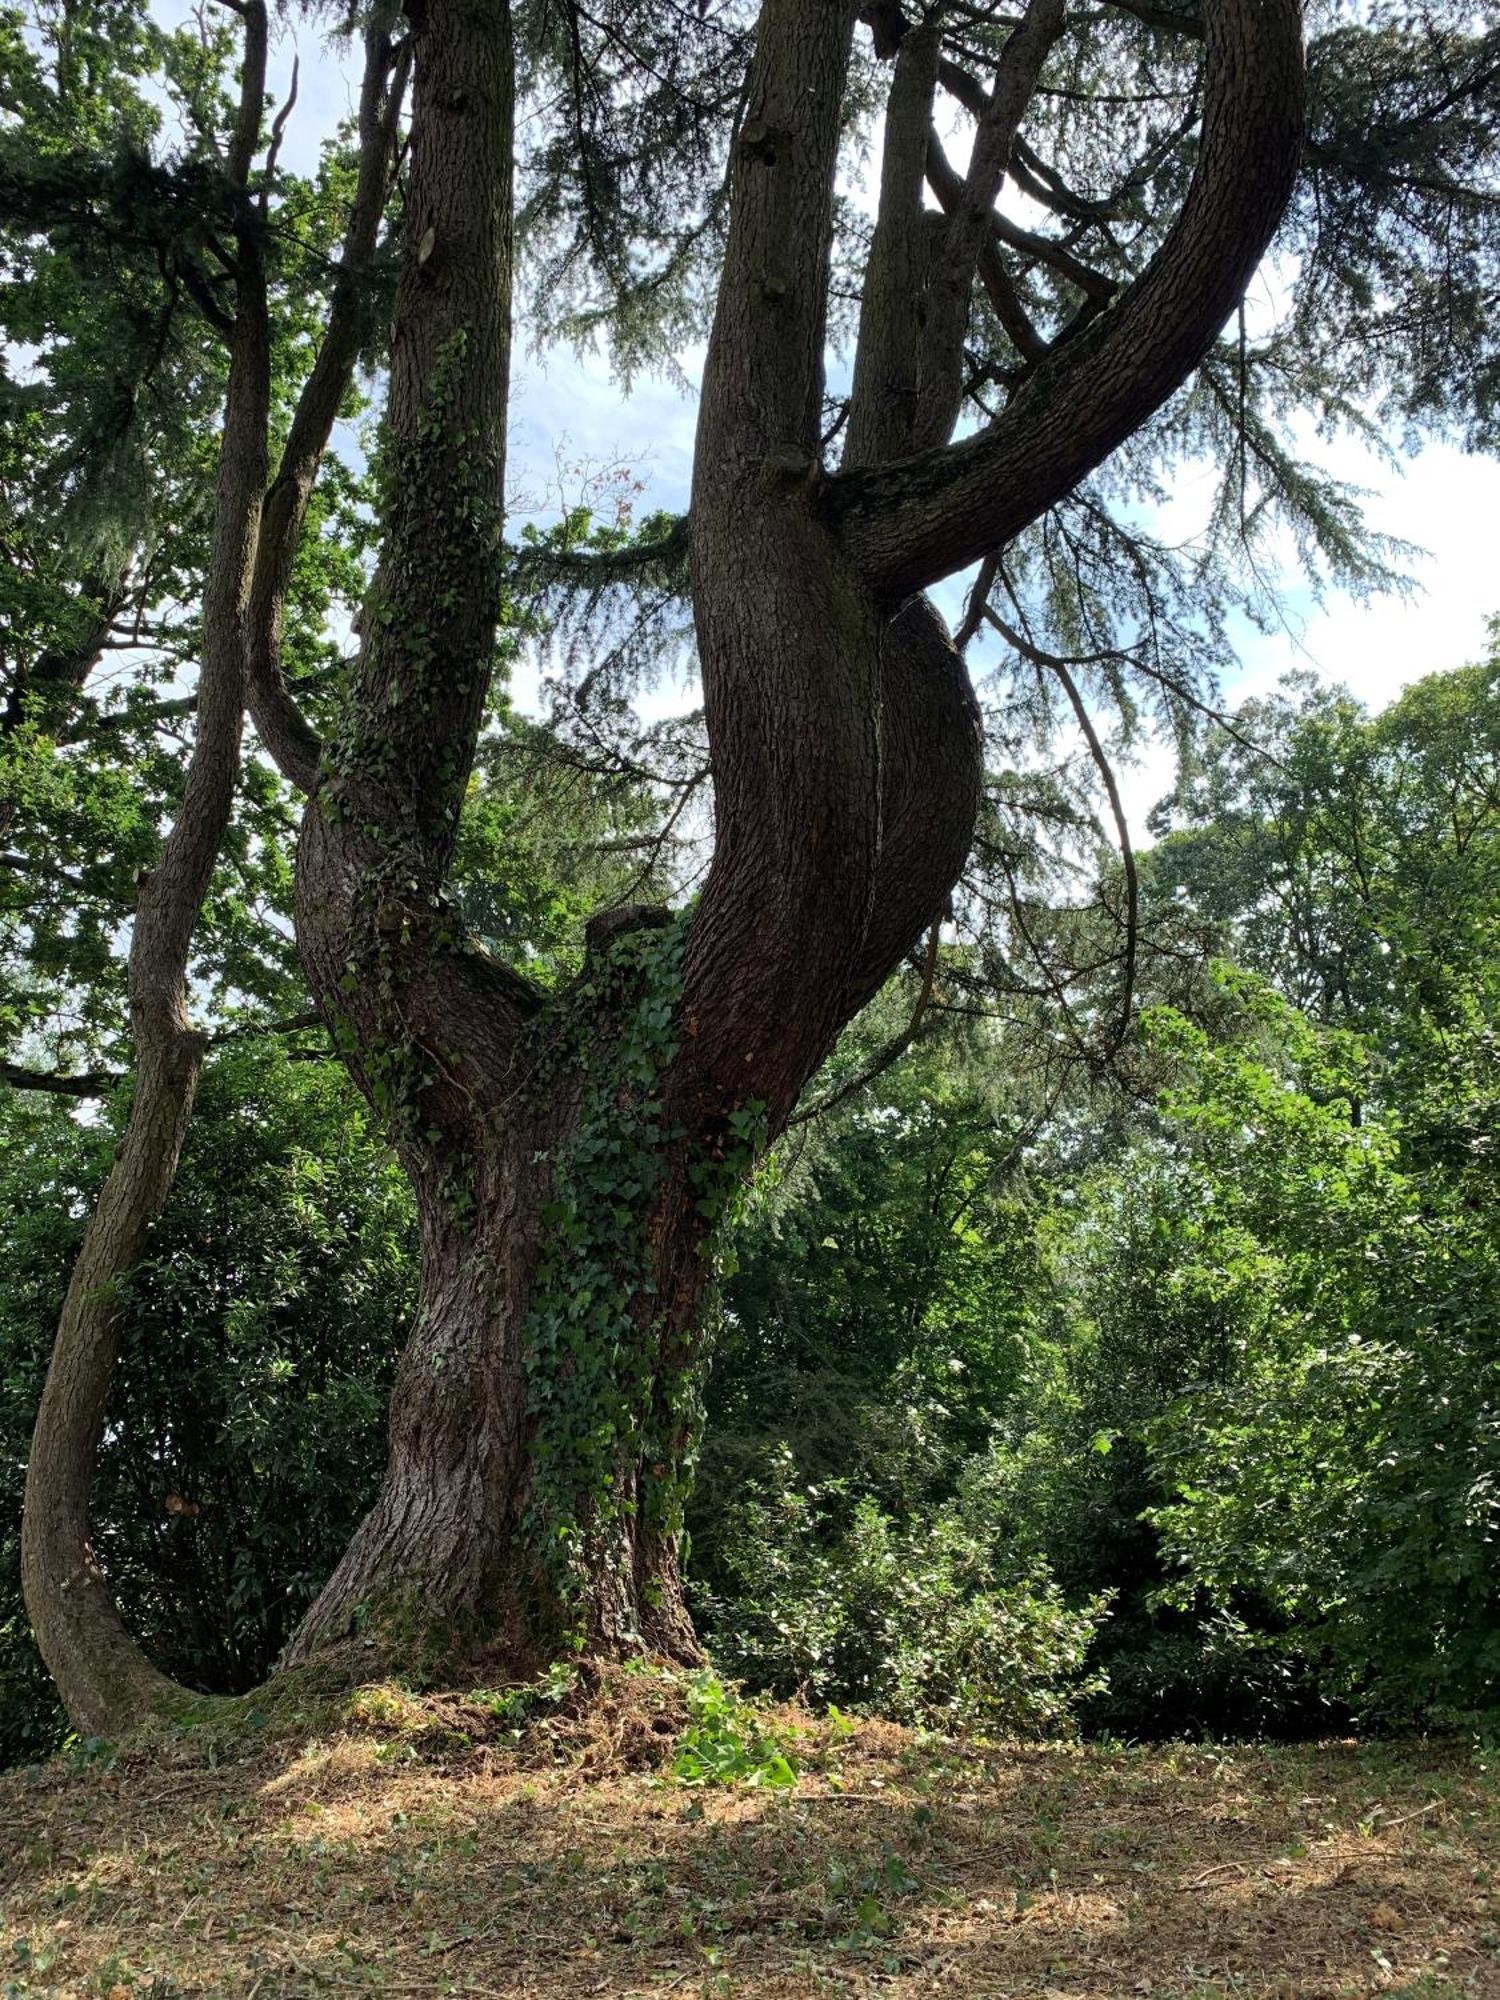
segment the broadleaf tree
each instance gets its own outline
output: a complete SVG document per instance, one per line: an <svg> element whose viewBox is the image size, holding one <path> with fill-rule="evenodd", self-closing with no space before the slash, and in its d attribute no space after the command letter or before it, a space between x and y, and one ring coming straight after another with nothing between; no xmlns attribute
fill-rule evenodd
<svg viewBox="0 0 1500 2000"><path fill-rule="evenodd" d="M708 1350L713 1234L839 1035L951 907L982 932L996 876L1028 940L1019 821L1077 823L1049 792L1026 799L1027 744L1061 702L1106 765L1087 696L1187 717L1231 602L1254 597L1256 536L1288 520L1326 572L1359 582L1379 563L1347 496L1314 478L1286 441L1292 412L1357 422L1380 397L1412 423L1488 424L1497 208L1489 171L1495 42L1460 14L1314 22L1311 107L1297 0L936 6L922 13L846 0L713 0L693 10L416 0L342 23L364 52L353 143L314 187L277 164L292 104L267 107L267 0L225 0L229 34L171 38L114 1L6 19L20 89L0 99L0 199L11 290L74 284L69 321L40 320L6 403L73 434L76 490L50 495L23 431L14 525L36 595L8 664L13 732L40 756L109 719L84 713L99 658L187 597L167 698L193 735L145 841L124 976L135 1087L127 1127L79 1251L37 1420L22 1541L27 1600L42 1651L78 1724L106 1732L181 1697L125 1632L89 1543L88 1490L115 1354L118 1291L169 1191L207 1042L193 940L236 837L246 866L277 850L276 814L301 797L293 898L297 960L319 1019L400 1153L420 1217L421 1299L393 1392L388 1467L377 1499L286 1652L290 1666L358 1645L359 1662L525 1671L566 1649L697 1657L678 1555ZM615 599L690 609L714 812L707 873L675 909L614 896L562 955L486 938L460 876L480 797L493 827L495 676L538 621L604 648L593 691L667 637L655 614L621 619ZM640 531L505 539L504 478L513 320L523 311L540 338L606 339L623 374L705 341L690 511ZM213 467L180 468L198 549L126 504L105 560L76 524L138 442L143 388L178 412L221 397ZM384 375L371 566L347 663L308 642L308 546L354 552L368 528L329 444L370 363ZM1223 493L1196 566L1146 533L1133 506L1194 453L1219 463ZM114 353L89 360L75 324L94 288L128 265L141 289L129 397L97 415ZM100 87L122 22L132 65L173 95L180 134L110 108L151 94ZM1249 335L1243 301L1281 230L1274 269L1295 344ZM981 631L1004 637L1015 676L981 705L964 659ZM243 714L287 790L241 775ZM703 776L686 744L660 834ZM881 147L872 219L854 196L871 139ZM48 619L68 629L68 671L42 670ZM961 578L968 596L951 629L931 595ZM71 152L59 143L79 91L94 109Z"/></svg>

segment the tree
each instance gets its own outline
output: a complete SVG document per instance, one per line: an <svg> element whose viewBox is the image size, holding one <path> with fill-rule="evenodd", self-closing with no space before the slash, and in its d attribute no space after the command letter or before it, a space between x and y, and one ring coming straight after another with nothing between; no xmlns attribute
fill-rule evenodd
<svg viewBox="0 0 1500 2000"><path fill-rule="evenodd" d="M297 953L321 1018L401 1154L420 1216L421 1304L395 1386L384 1486L285 1657L307 1662L360 1632L377 1657L533 1665L565 1646L697 1656L678 1571L678 1534L697 1433L713 1228L838 1035L942 914L969 852L985 786L980 717L961 651L926 592L980 564L958 641L994 620L1047 672L1013 564L1031 564L1043 606L1105 678L1136 660L1173 705L1192 699L1161 648L1192 625L1171 560L1121 529L1085 482L1124 445L1130 479L1229 430L1240 538L1256 512L1298 508L1331 561L1357 562L1350 519L1300 480L1259 413L1289 393L1272 354L1214 348L1287 209L1300 168L1386 218L1385 293L1374 299L1357 235L1324 244L1316 199L1292 211L1309 366L1297 387L1333 411L1358 387L1427 414L1414 371L1453 320L1455 227L1483 264L1494 208L1454 171L1483 149L1493 41L1455 27L1332 31L1317 46L1327 78L1310 142L1294 0L1212 0L1202 13L1032 0L1017 17L966 7L912 20L847 0L772 0L649 26L632 13L423 0L367 20L358 148L313 362L285 353L283 313L306 314L274 125L260 166L268 21L264 0L234 0L240 81L224 144L202 135L143 203L106 202L105 146L66 167L8 141L7 209L30 244L107 224L222 341L224 399L199 641L194 743L172 825L137 900L127 971L136 1078L129 1124L78 1257L37 1422L24 1526L27 1604L70 1711L100 1729L176 1697L125 1636L88 1543L87 1492L117 1338L116 1294L170 1188L205 1043L188 1019L187 954L234 804L242 702L286 780L306 796L295 865ZM714 856L700 895L675 913L626 905L592 919L577 975L551 985L485 947L450 887L510 576L554 593L676 574L691 598L714 790ZM525 163L523 214L556 319L615 328L621 360L687 331L711 298L690 518L630 545L552 546L510 563L502 540L517 73L552 134ZM293 568L330 430L368 340L385 210L396 199L401 255L388 341L378 554L354 660L321 734L296 697L281 644ZM872 101L883 120L879 210L865 243L840 197L840 159ZM1089 652L1108 566L1133 578L1139 635ZM849 393L825 410L830 315L854 283ZM938 93L971 121L968 167L948 161ZM1061 227L1022 228L996 204L1008 181ZM190 102L208 128L215 94L199 82ZM1200 390L1157 417L1201 362Z"/></svg>
<svg viewBox="0 0 1500 2000"><path fill-rule="evenodd" d="M1170 1712L1223 1725L1249 1694L1286 1723L1311 1693L1373 1721L1488 1725L1496 1706L1494 1531L1496 1515L1495 1197L1497 662L1423 678L1374 717L1346 691L1298 686L1242 706L1160 811L1172 828L1145 859L1147 887L1233 959L1157 1014L1151 1037L1166 1078L1157 1123L1083 1187L1062 1250L1078 1303L1068 1368L1084 1420L1113 1436L1091 1482L1118 1519L1076 1536L1083 1577L1056 1561L1062 1582L1123 1586L1103 1649L1115 1702L1127 1701L1138 1664L1187 1674ZM1026 1482L1039 1518L1061 1424L1037 1422L1043 1467ZM1174 1608L1200 1635L1187 1661L1170 1659ZM1154 1629L1168 1641L1155 1660L1138 1638Z"/></svg>

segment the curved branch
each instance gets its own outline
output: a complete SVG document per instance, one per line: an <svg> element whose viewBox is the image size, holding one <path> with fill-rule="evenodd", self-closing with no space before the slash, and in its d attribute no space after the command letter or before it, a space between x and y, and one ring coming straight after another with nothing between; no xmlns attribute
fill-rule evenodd
<svg viewBox="0 0 1500 2000"><path fill-rule="evenodd" d="M838 1005L866 932L880 840L879 617L816 511L834 196L854 0L764 0L736 155L730 224L700 400L692 498L694 610L715 779L715 854L686 945L682 1010L691 1062L684 1061L685 1121L759 1097L774 1130L843 1025Z"/></svg>
<svg viewBox="0 0 1500 2000"><path fill-rule="evenodd" d="M968 858L983 792L984 756L982 720L965 665L935 607L925 597L912 600L885 628L880 644L880 838L872 905L861 948L842 1002L846 1020L867 1003L941 911Z"/></svg>
<svg viewBox="0 0 1500 2000"><path fill-rule="evenodd" d="M1012 539L1127 439L1187 378L1234 309L1276 229L1294 185L1304 141L1304 83L1300 15L1296 0L1219 0L1208 11L1202 146L1185 207L1145 272L1121 297L1028 379L996 422L974 437L879 469L846 473L830 483L826 501L865 577L883 595L901 597L929 586Z"/></svg>
<svg viewBox="0 0 1500 2000"><path fill-rule="evenodd" d="M860 1092L892 1066L911 1046L919 1034L932 997L941 933L940 921L930 927L918 997L905 1027L885 1045L869 1063L826 1097L798 1111L788 1122L788 1130L825 1115Z"/></svg>
<svg viewBox="0 0 1500 2000"><path fill-rule="evenodd" d="M117 1350L119 1289L138 1262L173 1183L208 1039L188 1020L187 963L193 934L232 812L238 770L244 694L243 636L266 473L271 364L264 270L256 232L242 225L236 237L236 302L203 619L203 655L197 693L197 730L180 806L154 869L142 880L126 969L136 1065L135 1088L125 1134L91 1215L72 1271L37 1416L28 1468L22 1529L22 1584L37 1643L76 1727L108 1735L185 1698L185 1693L150 1664L124 1626L90 1544L89 1497ZM242 0L245 40L235 134L229 155L230 184L243 194L258 133L265 86L267 18L264 0Z"/></svg>
<svg viewBox="0 0 1500 2000"><path fill-rule="evenodd" d="M1054 674L1062 686L1106 790L1117 833L1126 887L1126 922L1125 955L1119 1020L1112 1044L1117 1047L1129 1030L1134 998L1139 926L1139 893L1138 870L1128 824L1115 773L1066 659L1042 650L1005 622L990 606L983 613L990 625L1024 658Z"/></svg>
<svg viewBox="0 0 1500 2000"><path fill-rule="evenodd" d="M923 203L925 161L938 69L942 22L936 17L901 38L883 123L879 209L864 274L843 463L852 468L907 455L913 447L920 386L923 314L930 267L931 231Z"/></svg>

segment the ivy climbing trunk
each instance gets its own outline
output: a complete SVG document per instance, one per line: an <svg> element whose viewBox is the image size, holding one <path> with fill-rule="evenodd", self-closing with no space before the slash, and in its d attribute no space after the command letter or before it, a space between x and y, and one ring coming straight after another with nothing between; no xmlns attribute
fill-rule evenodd
<svg viewBox="0 0 1500 2000"><path fill-rule="evenodd" d="M160 1705L163 1685L128 1649L87 1548L87 1479L112 1367L112 1295L168 1190L202 1049L185 1016L187 949L231 807L243 693L265 748L307 798L296 858L296 940L312 991L353 1077L388 1128L414 1186L422 1236L420 1310L393 1396L388 1471L375 1504L288 1650L294 1662L352 1644L392 1666L495 1663L522 1673L569 1646L696 1656L677 1558L708 1338L712 1232L757 1153L778 1135L839 1033L940 917L965 861L983 791L980 718L962 659L926 590L996 553L1065 497L1184 382L1234 311L1287 203L1304 139L1297 0L1203 0L1202 136L1183 209L1133 284L1092 298L1049 344L1028 324L993 250L994 206L1032 93L1067 22L1057 0L1024 0L979 106L968 173L934 173L933 114L944 30L856 0L763 0L733 130L727 235L701 389L687 549L714 783L715 853L700 899L685 912L621 909L594 919L578 979L545 995L479 946L445 892L494 664L503 593L502 519L510 346L515 67L507 0L403 0L404 35L381 10L371 22L358 183L322 356L304 388L277 482L266 492L269 333L259 256L267 205L245 199L261 122L267 20L263 0L232 0L248 45L229 179L241 219L235 333L195 751L181 815L139 906L130 990L142 1065L132 1127L79 1265L39 1429L26 1522L27 1599L76 1717L109 1719L117 1661L128 1661L134 1710ZM336 732L320 743L280 671L281 607L316 470L360 344L359 296L398 155L403 245L390 345L379 559ZM824 359L837 174L853 36L863 18L894 65L843 461L826 463ZM1027 335L1002 410L955 442L974 283ZM410 66L410 144L398 147L399 104Z"/></svg>
<svg viewBox="0 0 1500 2000"><path fill-rule="evenodd" d="M380 1657L429 1668L483 1660L522 1674L573 1644L609 1654L645 1647L683 1660L697 1657L677 1562L678 1525L694 1447L709 1225L741 1162L709 1160L681 1129L670 1138L665 1093L674 1052L683 927L642 910L593 940L586 970L570 991L533 1015L492 1082L505 1101L455 1163L424 1137L406 1142L421 1217L422 1302L393 1393L389 1465L379 1498L289 1649L294 1663L344 1639L363 1639Z"/></svg>
<svg viewBox="0 0 1500 2000"><path fill-rule="evenodd" d="M380 565L365 609L364 644L343 723L312 785L299 846L296 931L310 981L359 1085L388 1123L416 1190L423 1248L418 1319L393 1392L388 1470L375 1504L287 1652L292 1663L353 1639L391 1661L500 1657L518 1672L573 1640L611 1651L647 1643L686 1657L694 1650L676 1565L678 1493L692 1438L693 1329L706 1275L700 1117L663 1136L683 959L681 928L622 912L592 930L584 976L551 1001L476 947L443 892L492 666L500 595L500 535L509 343L513 78L510 27L505 7L431 0L413 15L412 132L385 437L387 499Z"/></svg>

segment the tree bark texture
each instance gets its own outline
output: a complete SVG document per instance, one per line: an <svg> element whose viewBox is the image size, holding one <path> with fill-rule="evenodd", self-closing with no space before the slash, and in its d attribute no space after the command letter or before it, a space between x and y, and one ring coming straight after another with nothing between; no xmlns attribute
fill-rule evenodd
<svg viewBox="0 0 1500 2000"><path fill-rule="evenodd" d="M366 1089L393 1116L422 1207L423 1282L419 1321L393 1398L390 1465L378 1501L289 1652L301 1660L360 1631L381 1654L484 1658L524 1672L563 1644L695 1655L676 1559L680 1498L693 1456L712 1225L756 1151L779 1132L836 1037L941 913L971 841L983 774L978 712L959 653L920 587L1034 519L1183 380L1254 265L1287 192L1298 132L1297 19L1291 0L1222 0L1210 38L1208 144L1186 215L1088 367L1060 358L1000 437L949 447L966 307L994 195L1061 11L1037 0L1005 50L971 170L942 226L922 209L937 45L924 29L905 37L894 72L882 213L872 254L846 472L827 476L819 452L834 183L855 5L765 0L733 167L730 229L701 396L691 515L692 592L715 777L716 855L699 904L670 926L594 937L579 985L546 999L475 951L441 894L461 785L477 728L489 629L482 588L463 595L469 621L442 628L436 677L411 653L410 630L456 571L480 576L485 555L424 503L414 544L406 497L464 487L452 438L486 438L498 464L502 385L484 367L502 297L474 289L503 263L462 149L501 147L500 136L445 137L444 179L420 140L438 65L481 61L450 23L446 58L418 43L412 215L390 423L402 472L347 740L332 751L302 839L299 933L312 979ZM477 329L437 426L426 419L445 344L458 326Z"/></svg>

